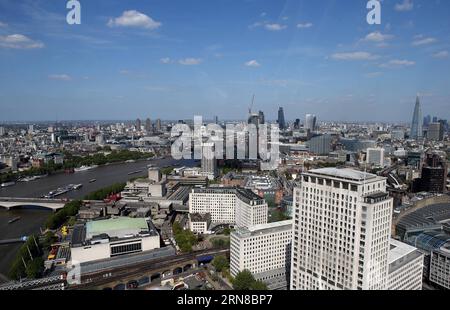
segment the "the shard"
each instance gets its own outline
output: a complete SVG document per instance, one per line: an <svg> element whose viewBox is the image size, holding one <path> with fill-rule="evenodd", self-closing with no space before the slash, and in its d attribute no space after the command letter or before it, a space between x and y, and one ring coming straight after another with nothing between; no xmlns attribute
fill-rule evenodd
<svg viewBox="0 0 450 310"><path fill-rule="evenodd" d="M423 136L422 116L422 112L419 98L417 95L414 111L413 118L411 126L411 131L410 138L413 139L421 139Z"/></svg>

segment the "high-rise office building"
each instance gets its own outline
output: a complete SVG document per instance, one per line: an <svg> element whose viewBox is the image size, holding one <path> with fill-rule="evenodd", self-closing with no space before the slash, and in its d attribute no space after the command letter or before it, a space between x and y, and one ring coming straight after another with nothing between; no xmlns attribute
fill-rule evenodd
<svg viewBox="0 0 450 310"><path fill-rule="evenodd" d="M162 128L161 119L157 119L156 122L156 129L159 133L160 132Z"/></svg>
<svg viewBox="0 0 450 310"><path fill-rule="evenodd" d="M250 113L248 120L248 124L252 124L256 126L257 128L260 122L259 121L259 115L254 113L252 113L251 115Z"/></svg>
<svg viewBox="0 0 450 310"><path fill-rule="evenodd" d="M427 133L427 137L429 140L438 141L442 141L444 137L444 127L442 123L441 122L438 122L434 123L430 123L428 129Z"/></svg>
<svg viewBox="0 0 450 310"><path fill-rule="evenodd" d="M419 97L417 96L411 126L410 138L413 139L420 139L423 137L423 133L422 120L423 120L421 106Z"/></svg>
<svg viewBox="0 0 450 310"><path fill-rule="evenodd" d="M316 128L316 123L317 119L316 116L311 114L307 114L305 118L305 129L311 131L309 132L314 132Z"/></svg>
<svg viewBox="0 0 450 310"><path fill-rule="evenodd" d="M189 214L202 214L200 215L210 214L212 223L229 224L235 225L238 227L250 227L261 224L267 223L268 215L268 206L264 199L253 193L251 190L239 188L205 188L207 189L194 188L189 195Z"/></svg>
<svg viewBox="0 0 450 310"><path fill-rule="evenodd" d="M296 119L294 125L294 129L299 129L300 127L300 119Z"/></svg>
<svg viewBox="0 0 450 310"><path fill-rule="evenodd" d="M5 134L5 128L4 127L0 127L0 136L6 135Z"/></svg>
<svg viewBox="0 0 450 310"><path fill-rule="evenodd" d="M259 114L259 124L265 124L265 116L263 111L259 111L258 116Z"/></svg>
<svg viewBox="0 0 450 310"><path fill-rule="evenodd" d="M150 118L147 118L146 121L145 125L145 129L147 132L151 132L152 130L152 123Z"/></svg>
<svg viewBox="0 0 450 310"><path fill-rule="evenodd" d="M363 172L350 169L322 168L303 173L301 185L294 190L294 214L291 271L291 289L302 290L332 289L349 290L421 289L423 259L423 255L415 249L390 238L393 200L386 190L386 178Z"/></svg>
<svg viewBox="0 0 450 310"><path fill-rule="evenodd" d="M428 127L432 120L430 115L428 115L424 117L423 123L423 127Z"/></svg>
<svg viewBox="0 0 450 310"><path fill-rule="evenodd" d="M317 135L311 138L307 143L310 152L314 154L321 155L325 155L331 153L332 136L328 134L323 134L325 135Z"/></svg>
<svg viewBox="0 0 450 310"><path fill-rule="evenodd" d="M424 160L421 171L421 178L414 180L413 189L414 192L423 192L421 191L436 193L444 193L446 190L447 168L448 170L446 159L435 153L427 153Z"/></svg>
<svg viewBox="0 0 450 310"><path fill-rule="evenodd" d="M141 130L141 121L138 117L138 119L136 119L136 124L135 122L136 130L139 131Z"/></svg>
<svg viewBox="0 0 450 310"><path fill-rule="evenodd" d="M208 177L208 179L212 180L216 178L218 173L217 168L217 160L215 154L215 144L213 143L204 143L202 146L201 172L202 175Z"/></svg>
<svg viewBox="0 0 450 310"><path fill-rule="evenodd" d="M373 165L379 167L384 167L384 157L385 149L383 148L368 148L367 150L366 163L370 165Z"/></svg>
<svg viewBox="0 0 450 310"><path fill-rule="evenodd" d="M236 276L241 271L248 270L252 273L256 280L262 281L267 284L268 288L272 290L277 289L286 289L289 284L287 280L289 273L292 237L292 220L257 225L249 228L243 227L233 230L230 237L230 271L232 276Z"/></svg>
<svg viewBox="0 0 450 310"><path fill-rule="evenodd" d="M280 130L282 130L286 129L286 124L285 120L284 111L282 107L280 107L278 111L278 123Z"/></svg>
<svg viewBox="0 0 450 310"><path fill-rule="evenodd" d="M391 221L393 200L386 191L386 179L375 175L349 169L324 168L313 170L303 174L301 186L295 189L294 202L294 219L291 272L291 289L383 289L387 288L388 264L388 254L390 246Z"/></svg>

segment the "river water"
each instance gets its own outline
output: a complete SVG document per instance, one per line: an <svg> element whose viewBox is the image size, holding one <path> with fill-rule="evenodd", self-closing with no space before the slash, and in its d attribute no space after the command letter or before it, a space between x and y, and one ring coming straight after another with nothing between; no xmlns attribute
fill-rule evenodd
<svg viewBox="0 0 450 310"><path fill-rule="evenodd" d="M195 162L190 160L178 161L168 158L166 159L158 159L147 161L138 161L130 163L113 164L99 167L91 170L69 174L58 174L49 176L35 181L18 183L12 187L0 188L0 197L38 198L57 188L71 184L81 184L83 185L79 190L71 191L56 198L81 198L87 194L115 183L125 182L131 178L141 176L147 176L147 165L151 164L158 167L173 166L194 166ZM39 232L45 221L52 211L34 208L30 206L18 209L14 209L9 211L0 207L0 240L17 238ZM0 245L0 283L7 280L6 276L10 267L10 265L20 247L20 243L10 245ZM8 221L19 216L21 219L9 225ZM97 180L92 183L88 182L93 179ZM136 171L141 171L138 173L128 174Z"/></svg>

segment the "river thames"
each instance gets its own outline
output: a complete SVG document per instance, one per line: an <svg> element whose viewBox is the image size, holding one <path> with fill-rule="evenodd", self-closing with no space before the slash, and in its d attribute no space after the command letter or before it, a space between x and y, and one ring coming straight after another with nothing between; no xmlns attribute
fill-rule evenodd
<svg viewBox="0 0 450 310"><path fill-rule="evenodd" d="M146 160L129 163L112 164L99 167L91 170L69 174L57 174L33 181L27 182L20 182L13 186L0 189L0 197L38 198L57 188L71 184L83 184L81 188L57 197L58 198L67 198L76 199L84 197L87 194L115 183L125 182L134 177L146 176L149 164L159 167L176 166L176 167L187 166L191 167L195 165L195 161L189 160L177 161L171 158L164 159ZM0 206L0 240L17 238L39 232L45 221L52 211L45 210L29 207L25 207L8 211ZM0 245L0 282L7 281L6 277L11 263L20 247L20 243L11 245ZM10 224L8 221L20 216L20 220ZM89 183L91 179L96 179L96 182Z"/></svg>

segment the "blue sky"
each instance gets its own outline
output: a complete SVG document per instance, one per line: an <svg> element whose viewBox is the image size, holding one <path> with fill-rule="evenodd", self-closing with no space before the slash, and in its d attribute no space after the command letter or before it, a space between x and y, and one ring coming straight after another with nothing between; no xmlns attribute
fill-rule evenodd
<svg viewBox="0 0 450 310"><path fill-rule="evenodd" d="M66 0L0 0L0 120L132 119L137 118L192 119L194 114L210 118L217 114L220 119L245 119L252 95L256 95L254 110L263 110L269 119L275 119L278 107L283 105L287 120L302 118L308 113L315 113L321 120L370 121L411 121L416 93L421 93L424 113L450 119L450 0L382 0L382 25L366 24L366 0L147 0L81 0L81 25L67 25L66 20Z"/></svg>

